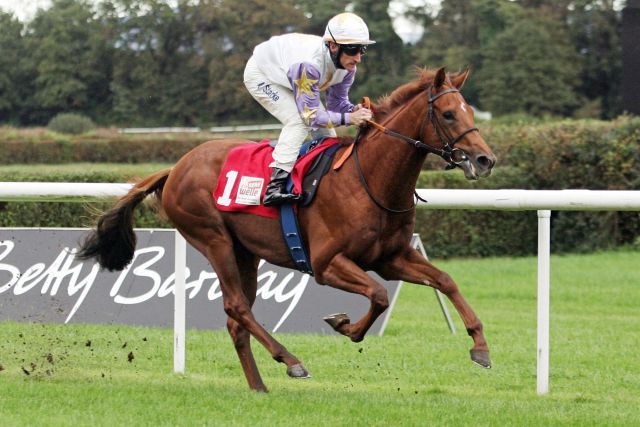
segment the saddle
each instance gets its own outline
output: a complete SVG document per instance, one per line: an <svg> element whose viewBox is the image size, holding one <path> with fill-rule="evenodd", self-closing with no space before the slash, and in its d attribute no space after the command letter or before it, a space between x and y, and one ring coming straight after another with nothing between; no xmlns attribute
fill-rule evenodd
<svg viewBox="0 0 640 427"><path fill-rule="evenodd" d="M231 150L221 170L216 187L213 194L215 206L219 210L229 212L240 212L275 218L280 217L278 207L267 207L263 205L262 201L271 172L269 165L272 161L273 143L269 140L264 140L260 142L242 145ZM308 143L303 146L299 158L290 175L292 182L291 191L298 193L305 193L304 199L300 206L307 206L312 203L322 176L327 171L334 153L340 146L338 138L326 138L321 140ZM304 178L310 173L310 178Z"/></svg>
<svg viewBox="0 0 640 427"><path fill-rule="evenodd" d="M340 148L340 144L335 143L319 153L314 159L311 165L304 175L302 185L303 197L302 201L297 204L301 207L308 207L313 201L322 178L329 171L333 158L338 148ZM308 142L309 148L308 150L312 150L317 144L322 143L322 139ZM291 177L287 186L287 190L291 191L293 188L293 181ZM301 148L301 156L308 152L303 153L307 144Z"/></svg>

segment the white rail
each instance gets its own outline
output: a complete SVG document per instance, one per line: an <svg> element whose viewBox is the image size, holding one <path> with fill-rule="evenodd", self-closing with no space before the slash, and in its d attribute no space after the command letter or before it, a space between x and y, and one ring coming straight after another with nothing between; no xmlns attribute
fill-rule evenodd
<svg viewBox="0 0 640 427"><path fill-rule="evenodd" d="M573 210L577 211L600 210L640 210L640 191L561 190L470 190L448 189L417 189L418 194L428 202L420 202L419 207L430 209L506 210ZM0 186L0 201L84 201L88 198L121 197L133 186L127 183L62 183L40 182L2 182Z"/></svg>
<svg viewBox="0 0 640 427"><path fill-rule="evenodd" d="M632 210L640 210L640 191L584 190L484 190L436 189L418 189L418 195L427 200L426 204L421 202L420 207L443 209L455 209L512 210L569 210L582 211L613 210L617 211Z"/></svg>
<svg viewBox="0 0 640 427"><path fill-rule="evenodd" d="M545 394L549 392L549 346L550 266L550 222L551 210L573 210L577 211L598 210L640 210L640 191L550 190L463 190L421 189L417 193L428 202L420 202L420 207L430 209L506 210L538 210L538 324L537 347L537 394ZM108 197L122 196L131 188L131 184L25 183L10 183L0 183L0 201L74 201ZM177 273L176 282L175 319L179 319L174 330L174 371L184 372L185 315L184 284ZM185 242L183 238L176 232L176 263L184 261Z"/></svg>
<svg viewBox="0 0 640 427"><path fill-rule="evenodd" d="M108 197L120 197L126 194L131 188L133 184L121 183L75 183L41 182L0 182L0 201L26 201L57 202L64 201L68 202L85 201L88 199L98 199Z"/></svg>

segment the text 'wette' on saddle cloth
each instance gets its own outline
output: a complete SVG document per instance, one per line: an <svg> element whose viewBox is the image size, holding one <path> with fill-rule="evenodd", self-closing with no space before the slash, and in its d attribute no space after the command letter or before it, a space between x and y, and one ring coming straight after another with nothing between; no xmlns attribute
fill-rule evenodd
<svg viewBox="0 0 640 427"><path fill-rule="evenodd" d="M219 175L217 185L213 195L216 208L220 211L250 213L266 217L279 218L279 209L275 207L267 207L262 204L267 185L270 179L273 148L270 144L270 140L264 140L256 143L249 143L235 148L230 151ZM336 138L326 139L306 154L300 157L291 173L294 186L292 192L301 194L303 179L316 157L325 150L339 142Z"/></svg>

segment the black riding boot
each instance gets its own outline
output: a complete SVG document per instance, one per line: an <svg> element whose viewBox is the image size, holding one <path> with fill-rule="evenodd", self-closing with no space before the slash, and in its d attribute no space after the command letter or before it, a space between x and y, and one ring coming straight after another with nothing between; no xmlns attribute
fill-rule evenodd
<svg viewBox="0 0 640 427"><path fill-rule="evenodd" d="M274 168L272 174L271 179L266 189L266 193L264 197L263 204L266 206L276 206L288 203L297 203L302 199L302 195L298 194L288 193L286 191L286 184L290 173L280 168Z"/></svg>

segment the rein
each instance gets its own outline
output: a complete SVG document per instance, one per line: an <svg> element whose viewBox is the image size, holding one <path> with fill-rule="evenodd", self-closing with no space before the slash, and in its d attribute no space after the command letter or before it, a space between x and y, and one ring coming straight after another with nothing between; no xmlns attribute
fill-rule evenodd
<svg viewBox="0 0 640 427"><path fill-rule="evenodd" d="M432 94L433 84L431 84L427 90L428 96L428 112L421 124L419 135L422 135L427 122L430 121L436 133L442 144L442 149L430 146L421 141L401 134L391 130L380 124L371 120L366 122L377 130L385 134L404 141L412 145L419 150L423 150L441 157L448 163L446 169L451 169L461 166L459 165L469 159L463 149L455 148L455 144L461 140L470 133L479 130L476 126L466 130L454 138L448 138L442 130L441 125L434 113L434 103L437 99L446 94L459 92L459 90L453 88ZM416 200L411 207L399 210L386 207L374 197L365 179L357 154L357 144L362 134L363 128L360 128L352 145L355 162L359 177L365 190L370 198L378 207L387 212L395 214L407 213L415 209L417 202ZM346 156L342 157L334 169L339 168L352 150L347 150ZM421 201L427 202L423 199L414 191L416 198ZM365 98L363 102L368 109L369 99Z"/></svg>

